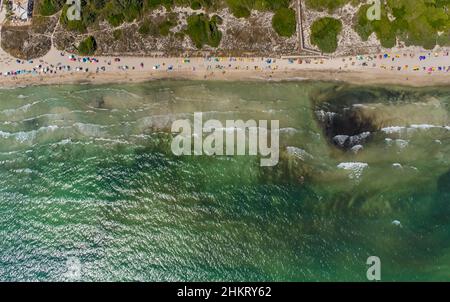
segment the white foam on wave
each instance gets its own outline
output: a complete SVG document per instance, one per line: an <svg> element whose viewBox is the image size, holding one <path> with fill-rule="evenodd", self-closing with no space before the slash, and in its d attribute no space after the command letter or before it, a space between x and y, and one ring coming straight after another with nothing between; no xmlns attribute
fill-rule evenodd
<svg viewBox="0 0 450 302"><path fill-rule="evenodd" d="M393 126L389 127L386 127L381 129L381 131L387 134L392 134L399 133L406 129L406 127L400 126Z"/></svg>
<svg viewBox="0 0 450 302"><path fill-rule="evenodd" d="M310 154L304 150L300 148L291 146L287 146L286 150L288 154L296 157L303 161L308 160L306 159L311 159L315 158Z"/></svg>
<svg viewBox="0 0 450 302"><path fill-rule="evenodd" d="M352 136L349 138L350 142L349 140L350 145L354 145L363 143L366 139L370 137L371 133L369 132L364 132L357 135Z"/></svg>
<svg viewBox="0 0 450 302"><path fill-rule="evenodd" d="M369 138L372 134L369 132L364 132L359 134L351 136L347 135L336 135L333 139L334 143L335 143L343 148L347 142L350 146L360 145L365 142L365 140Z"/></svg>
<svg viewBox="0 0 450 302"><path fill-rule="evenodd" d="M406 148L409 144L409 141L407 141L402 139L399 139L395 140L396 145L400 148L402 149Z"/></svg>
<svg viewBox="0 0 450 302"><path fill-rule="evenodd" d="M346 142L349 138L349 136L347 135L337 135L333 137L333 142L338 145L342 147L344 146Z"/></svg>
<svg viewBox="0 0 450 302"><path fill-rule="evenodd" d="M408 147L409 143L409 141L401 139L396 139L394 140L390 138L385 138L386 143L390 146L392 146L394 144L401 149Z"/></svg>
<svg viewBox="0 0 450 302"><path fill-rule="evenodd" d="M354 104L353 107L355 108L368 109L375 110L376 108L374 107L362 104Z"/></svg>
<svg viewBox="0 0 450 302"><path fill-rule="evenodd" d="M360 152L360 151L364 149L365 148L361 145L356 145L352 147L351 150L352 152L356 154Z"/></svg>
<svg viewBox="0 0 450 302"><path fill-rule="evenodd" d="M95 124L81 123L76 123L72 125L79 130L78 131L82 133L83 135L93 137L99 137L104 136L105 132L104 130L105 126Z"/></svg>
<svg viewBox="0 0 450 302"><path fill-rule="evenodd" d="M116 138L110 138L98 137L100 138L96 138L95 141L99 141L104 142L116 144L129 144L131 143L127 141L122 139Z"/></svg>
<svg viewBox="0 0 450 302"><path fill-rule="evenodd" d="M28 168L27 168L23 169L20 169L12 170L16 173L21 173L30 174L34 172L30 169Z"/></svg>
<svg viewBox="0 0 450 302"><path fill-rule="evenodd" d="M359 179L362 175L365 169L369 167L370 166L366 163L358 162L343 162L338 165L337 168L349 171L349 178L352 179Z"/></svg>
<svg viewBox="0 0 450 302"><path fill-rule="evenodd" d="M22 143L29 141L33 141L36 137L36 132L34 129L33 131L23 132L18 132L13 134L14 137L17 142Z"/></svg>
<svg viewBox="0 0 450 302"><path fill-rule="evenodd" d="M64 139L57 143L59 145L66 145L72 143L72 140L69 138L65 139Z"/></svg>
<svg viewBox="0 0 450 302"><path fill-rule="evenodd" d="M408 127L404 126L392 126L383 128L380 130L386 134L396 134L401 133L406 131L408 132L412 130L420 130L441 129L450 130L450 126L441 126L429 124L413 124Z"/></svg>
<svg viewBox="0 0 450 302"><path fill-rule="evenodd" d="M107 88L92 88L90 89L80 90L72 92L70 93L73 94L83 94L95 92L113 92L117 94L125 94L130 96L136 99L142 99L143 97L134 93L130 92L125 89Z"/></svg>
<svg viewBox="0 0 450 302"><path fill-rule="evenodd" d="M11 115L13 115L17 113L23 113L28 111L31 107L40 102L34 102L32 103L23 105L23 106L13 109L5 109L1 111L2 114L10 116Z"/></svg>
<svg viewBox="0 0 450 302"><path fill-rule="evenodd" d="M6 139L13 138L18 142L20 143L24 143L29 141L33 141L39 133L47 133L52 132L58 129L59 127L55 125L51 125L43 127L42 127L36 130L26 131L12 132L14 133L8 132L0 131L0 138Z"/></svg>
<svg viewBox="0 0 450 302"><path fill-rule="evenodd" d="M332 112L327 112L323 110L318 110L320 111L316 111L316 114L319 120L323 122L328 121L332 121L333 119L337 114L338 113Z"/></svg>
<svg viewBox="0 0 450 302"><path fill-rule="evenodd" d="M299 130L291 127L286 127L288 128L281 128L276 131L279 133L287 134L291 135L295 134L299 132Z"/></svg>
<svg viewBox="0 0 450 302"><path fill-rule="evenodd" d="M412 123L411 128L415 129L419 129L426 130L436 128L441 128L441 127L429 124L413 124Z"/></svg>

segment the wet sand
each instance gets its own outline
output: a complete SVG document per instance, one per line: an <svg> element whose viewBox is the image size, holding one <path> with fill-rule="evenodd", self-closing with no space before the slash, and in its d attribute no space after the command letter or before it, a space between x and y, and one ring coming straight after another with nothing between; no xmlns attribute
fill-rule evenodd
<svg viewBox="0 0 450 302"><path fill-rule="evenodd" d="M450 85L450 74L440 75L436 75L400 74L384 72L377 72L321 70L314 70L262 71L258 72L244 71L237 71L231 70L224 73L219 71L213 71L209 72L201 71L194 72L184 71L158 71L150 72L146 71L114 72L94 73L96 72L59 74L33 75L15 76L2 78L0 82L3 87L18 87L32 85L48 85L89 83L94 84L119 83L136 83L154 80L168 79L177 80L207 80L230 81L291 81L306 80L339 81L354 84L367 85L371 84L380 85L386 84L393 85L400 85L417 87L434 86L443 86Z"/></svg>

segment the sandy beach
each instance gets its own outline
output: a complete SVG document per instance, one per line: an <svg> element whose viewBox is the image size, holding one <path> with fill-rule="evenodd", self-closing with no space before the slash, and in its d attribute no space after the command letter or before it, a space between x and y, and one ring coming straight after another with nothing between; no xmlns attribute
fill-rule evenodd
<svg viewBox="0 0 450 302"><path fill-rule="evenodd" d="M199 58L124 57L81 57L53 49L43 58L27 61L14 59L3 51L0 52L0 82L3 87L12 87L32 85L84 83L110 83L141 82L162 79L179 79L236 81L243 80L262 81L307 80L342 81L354 84L386 84L412 86L440 86L450 84L450 59L448 51L432 52L400 52L340 58L227 58L209 57Z"/></svg>

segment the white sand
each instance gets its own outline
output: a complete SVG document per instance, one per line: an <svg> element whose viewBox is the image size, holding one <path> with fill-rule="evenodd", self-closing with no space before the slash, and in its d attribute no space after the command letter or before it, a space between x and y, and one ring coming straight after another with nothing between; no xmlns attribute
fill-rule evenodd
<svg viewBox="0 0 450 302"><path fill-rule="evenodd" d="M124 57L120 57L120 62L115 62L113 57L95 57L99 63L88 62L70 61L68 52L61 56L61 52L53 48L47 55L40 59L35 59L31 62L21 61L20 63L0 49L0 83L4 86L17 86L39 84L56 84L86 82L100 83L117 82L139 82L165 78L204 80L294 80L304 79L345 81L358 84L395 84L417 86L450 85L450 58L447 51L442 51L438 53L416 51L412 57L410 52L391 54L389 58L370 57L366 56L361 60L354 57L323 59L312 59L308 65L304 59L301 65L296 58L293 63L286 59L275 59L268 63L266 58L214 58L210 59L202 58L191 58L189 63L184 62L182 58ZM21 70L32 71L34 67L34 74L6 75L6 73ZM58 70L58 66L70 67L72 71ZM427 58L422 61L418 61L421 55ZM97 68L105 68L97 72ZM158 65L158 69L153 68Z"/></svg>

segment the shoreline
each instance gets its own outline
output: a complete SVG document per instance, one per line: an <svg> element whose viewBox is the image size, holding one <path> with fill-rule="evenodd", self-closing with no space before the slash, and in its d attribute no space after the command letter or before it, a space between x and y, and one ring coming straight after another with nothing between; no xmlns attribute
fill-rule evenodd
<svg viewBox="0 0 450 302"><path fill-rule="evenodd" d="M248 81L261 82L310 81L340 82L355 85L381 85L415 87L429 87L450 86L450 73L442 74L427 74L397 73L386 71L366 70L362 71L354 70L345 70L345 71L326 69L299 69L297 70L281 70L259 71L259 72L239 70L213 71L154 71L152 72L146 71L113 72L95 73L96 72L36 75L23 75L0 79L0 85L4 88L16 88L32 86L63 85L80 84L90 84L94 85L107 84L141 83L160 80L181 80L204 81Z"/></svg>

